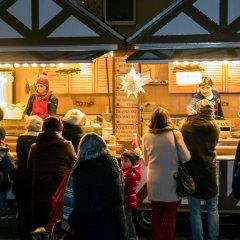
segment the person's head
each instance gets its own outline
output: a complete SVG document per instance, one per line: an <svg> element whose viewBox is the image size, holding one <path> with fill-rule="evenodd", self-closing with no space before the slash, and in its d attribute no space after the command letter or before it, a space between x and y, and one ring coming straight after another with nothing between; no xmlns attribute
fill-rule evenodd
<svg viewBox="0 0 240 240"><path fill-rule="evenodd" d="M40 116L34 115L32 116L26 116L25 119L25 126L28 131L35 132L40 132L42 130L43 122L42 118L38 117Z"/></svg>
<svg viewBox="0 0 240 240"><path fill-rule="evenodd" d="M62 120L70 123L76 125L80 125L82 121L82 120L85 116L85 114L78 109L72 109L68 111L62 119Z"/></svg>
<svg viewBox="0 0 240 240"><path fill-rule="evenodd" d="M36 84L36 89L38 93L42 93L46 92L49 88L49 81L47 75L47 73L43 72L38 78Z"/></svg>
<svg viewBox="0 0 240 240"><path fill-rule="evenodd" d="M122 169L125 169L130 167L136 164L139 160L139 156L135 151L131 150L125 150L121 155L121 163Z"/></svg>
<svg viewBox="0 0 240 240"><path fill-rule="evenodd" d="M0 140L4 140L6 135L6 132L4 128L0 126Z"/></svg>
<svg viewBox="0 0 240 240"><path fill-rule="evenodd" d="M214 112L214 106L212 102L206 99L205 99L198 101L196 104L196 109L197 113L200 113L212 115Z"/></svg>
<svg viewBox="0 0 240 240"><path fill-rule="evenodd" d="M86 133L82 138L80 141L79 145L78 158L79 161L84 161L96 158L101 155L108 152L107 144L106 143L102 138L102 137L93 132L89 133Z"/></svg>
<svg viewBox="0 0 240 240"><path fill-rule="evenodd" d="M150 128L162 128L171 125L172 123L169 112L165 108L159 107L157 107L154 111L151 118L151 123L149 125Z"/></svg>
<svg viewBox="0 0 240 240"><path fill-rule="evenodd" d="M202 77L202 80L200 84L199 82L199 89L201 93L204 97L209 97L211 95L213 83L212 84L212 79L209 77Z"/></svg>
<svg viewBox="0 0 240 240"><path fill-rule="evenodd" d="M61 118L57 116L51 116L47 118L43 121L43 127L42 127L44 132L48 132L55 131L60 133L61 131L62 133L63 127L63 126Z"/></svg>

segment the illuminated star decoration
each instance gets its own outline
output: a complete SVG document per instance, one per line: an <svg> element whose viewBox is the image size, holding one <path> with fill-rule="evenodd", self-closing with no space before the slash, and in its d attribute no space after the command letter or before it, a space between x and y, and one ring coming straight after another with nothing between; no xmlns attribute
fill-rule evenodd
<svg viewBox="0 0 240 240"><path fill-rule="evenodd" d="M137 99L137 93L144 92L145 92L143 88L141 87L144 86L149 80L149 78L143 77L141 77L141 74L136 72L133 66L132 65L130 72L123 77L124 76L119 76L119 78L123 81L120 83L122 86L121 90L125 90L123 91L127 92L127 97L129 97L132 93Z"/></svg>

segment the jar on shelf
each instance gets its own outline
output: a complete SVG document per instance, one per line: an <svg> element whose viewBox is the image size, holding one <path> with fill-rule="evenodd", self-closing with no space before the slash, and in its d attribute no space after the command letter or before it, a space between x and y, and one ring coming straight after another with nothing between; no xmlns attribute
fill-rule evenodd
<svg viewBox="0 0 240 240"><path fill-rule="evenodd" d="M109 151L112 156L116 156L116 136L114 135L110 135L109 138L109 146L110 144L109 148L110 150Z"/></svg>
<svg viewBox="0 0 240 240"><path fill-rule="evenodd" d="M133 133L132 140L132 142L131 149L134 150L138 147L138 137L137 133Z"/></svg>

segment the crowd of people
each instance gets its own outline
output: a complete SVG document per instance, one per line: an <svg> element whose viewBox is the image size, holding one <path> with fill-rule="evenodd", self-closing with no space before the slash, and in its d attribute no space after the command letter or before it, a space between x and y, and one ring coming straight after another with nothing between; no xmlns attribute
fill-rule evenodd
<svg viewBox="0 0 240 240"><path fill-rule="evenodd" d="M208 239L215 240L219 238L218 192L216 155L215 148L218 142L220 130L215 121L219 117L224 118L220 105L220 96L212 90L212 81L208 78L203 78L203 82L199 85L200 93L193 96L191 103L187 106L189 115L180 130L175 129L171 121L169 110L159 106L153 111L148 132L142 136L142 156L137 151L125 149L121 154L119 161L111 155L106 142L96 133L84 133L80 125L85 114L77 109L70 109L63 118L56 115L57 105L57 99L50 90L47 77L44 73L38 79L36 85L36 91L30 98L24 114L26 132L18 136L16 148L17 161L11 154L4 141L6 133L4 127L0 127L0 171L3 169L11 174L13 180L12 191L18 204L18 214L19 235L21 240L32 240L31 233L36 228L43 227L47 228L51 220L52 202L52 197L67 174L69 174L62 204L62 229L69 232L69 239L138 240L132 216L133 210L137 209L137 186L141 179L141 170L140 157L147 168L147 194L152 207L151 224L152 240L173 240L176 226L176 213L181 199L176 192L176 182L173 176L178 169L178 159L182 162L193 178L196 188L194 193L187 198L190 212L190 221L193 240L204 239L204 235L201 217L201 203L205 201L207 213ZM3 210L5 193L0 191L0 217ZM237 155L235 161L240 161ZM1 110L0 117L4 118Z"/></svg>

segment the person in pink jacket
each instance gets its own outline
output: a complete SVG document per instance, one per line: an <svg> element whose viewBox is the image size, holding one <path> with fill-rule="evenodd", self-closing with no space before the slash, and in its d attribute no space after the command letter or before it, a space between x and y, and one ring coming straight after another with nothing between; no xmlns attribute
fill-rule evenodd
<svg viewBox="0 0 240 240"><path fill-rule="evenodd" d="M121 166L123 173L125 181L124 196L124 205L127 224L128 230L128 234L129 240L137 240L138 238L137 236L135 227L132 220L132 210L137 208L137 198L136 191L138 183L141 179L140 165L138 162L139 158L138 154L134 151L130 150L125 150L121 155Z"/></svg>

